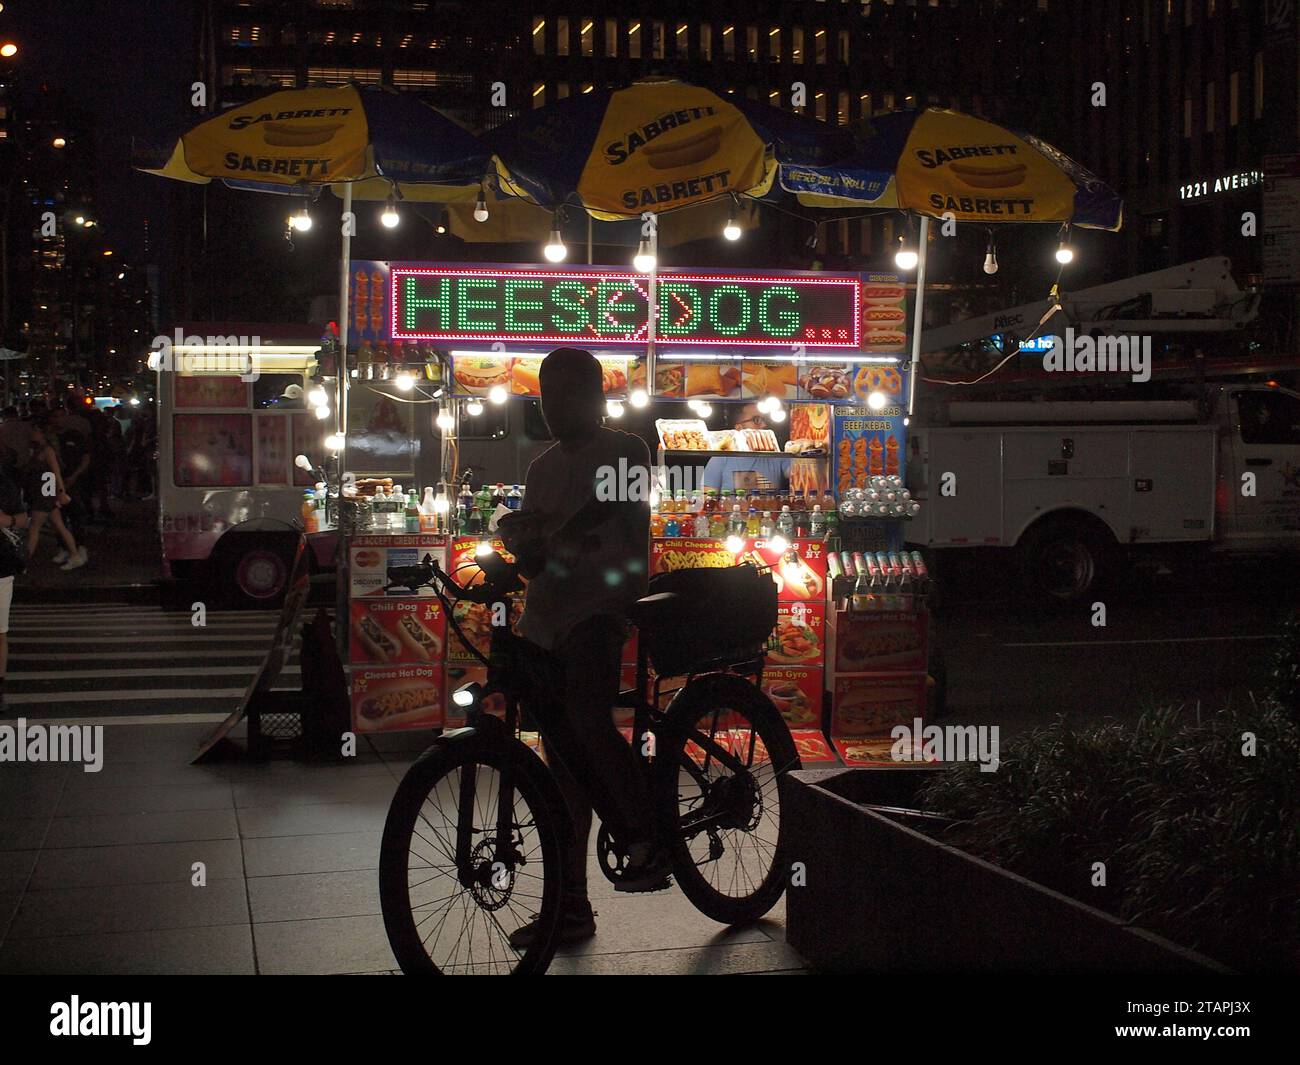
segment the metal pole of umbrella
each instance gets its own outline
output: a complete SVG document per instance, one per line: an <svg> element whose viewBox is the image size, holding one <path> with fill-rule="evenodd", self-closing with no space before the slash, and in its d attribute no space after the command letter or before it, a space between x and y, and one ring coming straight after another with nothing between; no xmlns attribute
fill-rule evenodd
<svg viewBox="0 0 1300 1065"><path fill-rule="evenodd" d="M651 226L648 239L652 263L649 275L648 292L647 347L646 380L646 391L648 396L653 396L655 387L656 373L655 343L657 320L657 261L658 253L657 230L657 217L652 214L649 218Z"/></svg>
<svg viewBox="0 0 1300 1065"><path fill-rule="evenodd" d="M925 282L928 247L929 216L922 215L920 221L918 259L910 372L909 377L907 413L909 418L913 415L916 393L916 381L920 368L920 363L923 322Z"/></svg>
<svg viewBox="0 0 1300 1065"><path fill-rule="evenodd" d="M344 187L343 208L343 224L341 228L340 285L338 321L339 341L339 353L337 362L338 382L336 399L337 409L336 413L337 431L341 435L342 445L338 453L338 510L340 521L342 514L342 478L346 462L347 440L347 402L349 377L347 352L349 325L348 299L350 266L350 234L353 223L352 214L352 185L349 181Z"/></svg>
<svg viewBox="0 0 1300 1065"><path fill-rule="evenodd" d="M354 221L352 217L352 185L349 181L344 187L341 235L339 311L339 348L336 364L338 383L336 391L336 422L341 439L337 459L337 491L335 528L337 585L336 590L336 618L346 618L350 579L348 566L349 560L348 544L344 537L343 482L347 448L347 411L349 375L347 346L349 321L348 300L350 265L350 235ZM347 625L340 623L336 625L336 644L342 661L346 661L347 647ZM327 515L329 487L327 483Z"/></svg>

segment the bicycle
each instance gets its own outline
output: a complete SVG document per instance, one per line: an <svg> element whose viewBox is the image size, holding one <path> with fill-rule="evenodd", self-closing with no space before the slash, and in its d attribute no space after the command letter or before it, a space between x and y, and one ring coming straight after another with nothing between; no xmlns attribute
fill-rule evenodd
<svg viewBox="0 0 1300 1065"><path fill-rule="evenodd" d="M545 737L547 693L536 691L519 661L534 650L506 624L493 625L486 656L465 636L453 603L504 604L522 587L515 566L494 554L479 559L483 582L462 587L431 558L390 576L390 587L430 588L442 603L454 635L489 669L486 686L467 685L452 700L466 709L467 726L442 733L407 771L392 801L384 829L380 865L380 892L385 928L395 957L405 973L541 973L553 958L562 914L563 861L573 828L562 794L542 759L518 737L521 708L538 718ZM639 632L635 687L620 693L616 706L633 710L633 762L645 779L654 831L671 852L673 877L699 911L722 924L751 923L766 914L781 897L790 863L780 823L780 800L785 774L802 767L783 717L759 687L766 634L757 647L716 648L713 656L698 656L698 642L682 648L657 636L681 619L685 599L671 590L640 599L630 615ZM603 874L616 884L627 857L602 820L596 851ZM751 634L775 623L775 586L752 565L731 570L694 570L681 573L729 573L749 569L769 588L771 617L746 618ZM510 928L523 923L536 911L536 933L525 949L509 946Z"/></svg>

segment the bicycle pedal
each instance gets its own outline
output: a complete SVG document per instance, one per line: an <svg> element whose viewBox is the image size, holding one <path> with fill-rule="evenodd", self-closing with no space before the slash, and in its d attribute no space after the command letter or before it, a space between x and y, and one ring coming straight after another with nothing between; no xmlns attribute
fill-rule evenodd
<svg viewBox="0 0 1300 1065"><path fill-rule="evenodd" d="M633 884L622 882L614 882L614 891L628 893L652 893L671 889L673 885L672 876L664 876L659 880L648 885L643 883Z"/></svg>

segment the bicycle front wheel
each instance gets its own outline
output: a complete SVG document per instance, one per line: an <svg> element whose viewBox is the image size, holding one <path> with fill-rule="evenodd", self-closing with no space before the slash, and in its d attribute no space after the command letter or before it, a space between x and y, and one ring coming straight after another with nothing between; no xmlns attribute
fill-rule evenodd
<svg viewBox="0 0 1300 1065"><path fill-rule="evenodd" d="M782 832L781 795L785 774L801 767L792 737L778 710L756 686L736 675L712 674L692 680L668 707L663 734L657 738L656 803L663 818L663 829L674 853L674 872L684 893L701 912L720 923L739 924L758 920L774 906L783 892L789 870L788 843Z"/></svg>
<svg viewBox="0 0 1300 1065"><path fill-rule="evenodd" d="M389 943L402 970L410 974L519 974L544 972L555 952L561 905L561 812L556 809L546 768L533 752L514 739L503 745L480 735L435 745L411 766L395 793L385 825L380 860L380 901ZM499 816L502 771L510 766L512 807L504 821Z"/></svg>

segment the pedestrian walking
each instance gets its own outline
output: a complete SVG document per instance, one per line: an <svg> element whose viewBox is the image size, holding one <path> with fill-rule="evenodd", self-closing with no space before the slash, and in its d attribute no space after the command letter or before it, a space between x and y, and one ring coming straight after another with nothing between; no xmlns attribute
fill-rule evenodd
<svg viewBox="0 0 1300 1065"><path fill-rule="evenodd" d="M79 547L63 519L61 508L72 502L64 481L57 451L52 441L53 431L50 420L46 417L33 424L30 456L27 463L24 483L31 519L28 529L27 548L29 558L34 559L41 529L48 520L61 540L64 548L61 570L73 570L85 565L88 560L88 554L84 546Z"/></svg>

